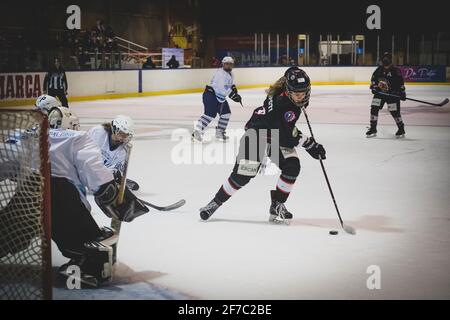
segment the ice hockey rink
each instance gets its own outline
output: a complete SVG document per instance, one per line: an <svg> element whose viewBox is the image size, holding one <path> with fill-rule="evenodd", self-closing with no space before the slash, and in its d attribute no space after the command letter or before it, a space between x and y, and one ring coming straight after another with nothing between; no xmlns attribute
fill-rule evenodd
<svg viewBox="0 0 450 320"><path fill-rule="evenodd" d="M244 188L240 190L206 222L200 220L198 209L207 204L231 172L239 136L253 109L261 105L264 99L264 88L240 90L245 108L231 101L230 141L225 144L212 140L204 144L192 144L188 136L203 110L200 93L119 99L72 102L69 107L79 116L83 131L120 114L127 114L136 121L136 133L127 176L139 183L138 197L158 205L166 205L184 198L188 203L179 209L169 212L151 211L130 223L123 223L118 248L117 276L111 285L100 289L67 290L63 282L57 279L54 285L54 299L433 299L450 299L450 293L450 127L450 105L434 107L410 101L402 102L402 115L405 123L406 139L394 138L396 126L386 107L380 113L377 138L365 138L369 118L371 95L367 85L359 86L313 86L308 113L316 140L326 147L327 157L324 163L344 222L356 228L356 235L345 234L341 228L319 163L302 149L298 149L302 170L286 206L295 216L290 226L268 224L270 199L269 191L275 187L278 175L272 167L256 177ZM414 98L438 102L450 95L450 86L427 86L407 85L407 94ZM108 225L109 221L90 197L93 215L100 225ZM55 268L66 262L54 245L52 262ZM305 134L310 132L302 115L297 125ZM371 287L370 276L379 275L379 289ZM217 119L210 126L206 137L213 135ZM329 230L339 230L339 235L330 235Z"/></svg>

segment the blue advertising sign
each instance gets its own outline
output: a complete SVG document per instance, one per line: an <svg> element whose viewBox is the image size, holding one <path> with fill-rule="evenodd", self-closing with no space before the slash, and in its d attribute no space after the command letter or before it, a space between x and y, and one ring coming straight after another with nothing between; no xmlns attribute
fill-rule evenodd
<svg viewBox="0 0 450 320"><path fill-rule="evenodd" d="M446 82L446 71L445 66L398 66L402 73L404 80L410 82Z"/></svg>

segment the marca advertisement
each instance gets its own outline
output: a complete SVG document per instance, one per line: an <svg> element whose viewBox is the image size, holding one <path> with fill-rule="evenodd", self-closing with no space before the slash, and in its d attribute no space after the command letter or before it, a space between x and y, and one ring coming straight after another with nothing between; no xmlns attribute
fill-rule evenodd
<svg viewBox="0 0 450 320"><path fill-rule="evenodd" d="M15 74L9 73L0 74L0 100L15 100L35 98L39 97L43 92L43 82L45 73L19 73Z"/></svg>

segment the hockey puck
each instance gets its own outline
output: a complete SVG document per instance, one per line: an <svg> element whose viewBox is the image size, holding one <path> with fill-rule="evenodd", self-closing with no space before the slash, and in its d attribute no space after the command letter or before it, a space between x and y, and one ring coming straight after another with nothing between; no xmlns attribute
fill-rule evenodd
<svg viewBox="0 0 450 320"><path fill-rule="evenodd" d="M332 235L337 235L338 233L338 231L334 230L329 231L329 234Z"/></svg>

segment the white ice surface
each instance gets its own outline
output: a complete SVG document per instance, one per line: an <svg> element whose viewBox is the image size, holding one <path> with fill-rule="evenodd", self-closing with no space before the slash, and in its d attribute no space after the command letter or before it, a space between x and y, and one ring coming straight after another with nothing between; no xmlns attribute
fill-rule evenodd
<svg viewBox="0 0 450 320"><path fill-rule="evenodd" d="M127 280L114 286L122 295L93 294L90 290L84 298L136 298L177 299L181 297L211 299L407 299L450 299L450 127L450 105L441 108L431 107L408 101L401 104L407 137L400 140L393 138L396 127L386 108L381 110L377 138L367 139L365 133L369 117L371 96L367 86L314 86L308 111L316 138L327 150L326 168L344 221L358 230L355 236L345 234L341 229L319 164L303 150L299 151L302 169L286 206L295 216L290 226L268 225L269 192L276 185L277 175L259 175L221 207L207 223L199 220L198 209L208 203L231 172L234 163L214 164L173 164L172 149L180 143L171 139L171 133L178 128L192 129L194 121L202 114L201 94L192 94L70 103L71 109L79 115L83 130L119 114L127 114L135 119L138 126L129 168L129 177L139 182L141 187L136 196L162 206L184 198L188 203L177 211L163 213L154 210L130 223L122 225L118 258L127 271L118 277ZM230 129L242 129L252 112L264 99L264 89L241 90L245 108L230 101L232 112ZM439 101L450 95L450 86L407 86L407 94L418 99ZM370 265L379 265L381 272L381 290L369 290L366 285ZM108 218L93 204L93 215L100 224L108 224ZM204 146L203 153L207 161L213 149L223 146L214 142ZM54 246L53 263L56 267L66 261ZM63 298L78 298L59 288L54 294ZM309 133L303 115L297 124L304 133ZM327 234L332 229L340 230L337 236ZM162 288L161 294L154 294L154 287ZM201 144L193 148L202 155ZM190 149L191 143L187 142L183 144Z"/></svg>

